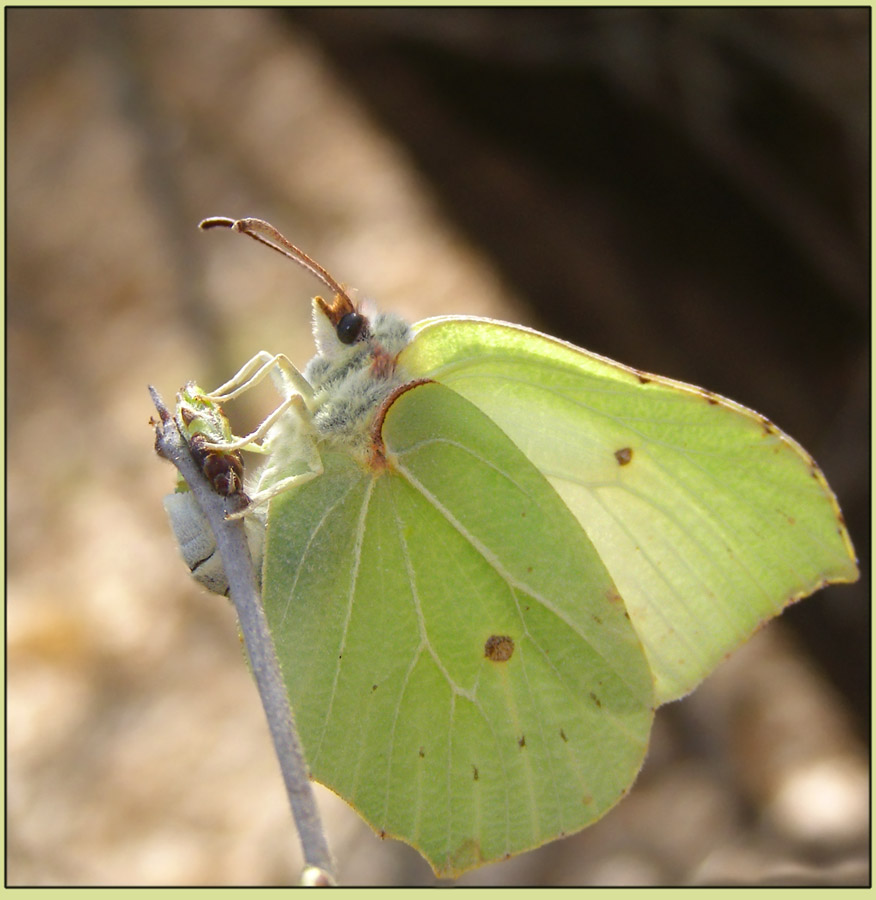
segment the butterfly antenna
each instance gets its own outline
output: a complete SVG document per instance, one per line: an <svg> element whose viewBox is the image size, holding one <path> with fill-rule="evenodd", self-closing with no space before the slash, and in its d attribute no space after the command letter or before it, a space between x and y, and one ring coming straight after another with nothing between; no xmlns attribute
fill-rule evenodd
<svg viewBox="0 0 876 900"><path fill-rule="evenodd" d="M343 287L320 265L299 248L294 245L275 228L265 221L257 218L232 219L225 217L211 217L199 222L199 228L206 230L217 227L224 227L246 235L284 255L306 269L331 290L345 298L353 309L353 304Z"/></svg>

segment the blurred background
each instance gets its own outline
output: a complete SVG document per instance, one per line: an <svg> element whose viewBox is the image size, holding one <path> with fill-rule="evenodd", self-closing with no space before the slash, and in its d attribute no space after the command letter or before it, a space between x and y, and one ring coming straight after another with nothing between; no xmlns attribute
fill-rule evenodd
<svg viewBox="0 0 876 900"><path fill-rule="evenodd" d="M630 796L593 828L524 856L468 874L459 884L864 884L869 879L870 216L869 9L213 9L80 10L7 9L7 883L11 885L271 885L295 883L301 862L256 692L243 661L231 606L190 581L161 509L175 472L153 454L148 382L170 400L188 378L214 387L259 349L285 353L301 365L312 355L308 303L317 286L294 265L232 234L197 232L205 215L258 215L271 221L343 281L413 320L446 312L487 315L528 324L639 368L705 386L765 413L815 455L839 498L863 567L859 584L830 588L795 606L740 650L689 698L659 710L648 760ZM429 868L411 848L377 838L337 797L318 789L343 884L434 884ZM271 396L233 410L241 432L270 410Z"/></svg>

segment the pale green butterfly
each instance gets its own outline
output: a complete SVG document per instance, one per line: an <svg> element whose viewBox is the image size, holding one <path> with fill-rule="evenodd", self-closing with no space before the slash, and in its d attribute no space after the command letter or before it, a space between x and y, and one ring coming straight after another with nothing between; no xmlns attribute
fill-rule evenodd
<svg viewBox="0 0 876 900"><path fill-rule="evenodd" d="M811 456L763 416L702 389L637 371L526 328L484 319L447 316L408 325L395 314L366 315L328 273L264 221L217 219L202 222L243 232L305 266L334 293L331 302L314 298L315 356L301 374L283 355L258 354L208 399L213 403L238 395L270 373L285 399L255 434L211 445L220 454L257 446L267 459L251 487L250 513L269 502L262 573L264 602L312 775L352 804L379 834L412 843L441 876L452 876L572 833L597 820L628 791L644 759L655 706L686 694L767 619L827 583L856 580L856 559L835 498Z"/></svg>

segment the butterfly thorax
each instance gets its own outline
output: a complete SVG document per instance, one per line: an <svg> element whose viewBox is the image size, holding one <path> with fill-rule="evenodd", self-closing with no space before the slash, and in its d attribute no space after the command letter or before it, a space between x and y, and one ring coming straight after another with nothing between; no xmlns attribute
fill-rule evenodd
<svg viewBox="0 0 876 900"><path fill-rule="evenodd" d="M409 379L396 368L396 357L412 338L410 326L399 316L389 313L379 313L365 325L361 338L348 345L318 335L319 352L310 360L303 374L314 390L315 398L312 420L319 441L335 449L343 449L364 460L367 455L370 439L370 430L377 414L386 399Z"/></svg>

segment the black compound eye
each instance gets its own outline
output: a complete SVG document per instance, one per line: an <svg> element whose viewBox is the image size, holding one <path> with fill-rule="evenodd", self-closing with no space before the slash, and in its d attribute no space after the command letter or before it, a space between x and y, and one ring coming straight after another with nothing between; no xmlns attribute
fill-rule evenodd
<svg viewBox="0 0 876 900"><path fill-rule="evenodd" d="M365 324L365 317L355 311L344 315L340 320L336 328L337 337L342 344L353 344L359 337Z"/></svg>

